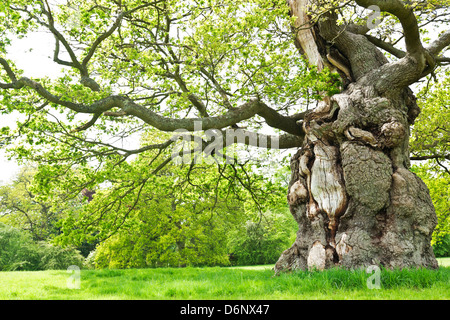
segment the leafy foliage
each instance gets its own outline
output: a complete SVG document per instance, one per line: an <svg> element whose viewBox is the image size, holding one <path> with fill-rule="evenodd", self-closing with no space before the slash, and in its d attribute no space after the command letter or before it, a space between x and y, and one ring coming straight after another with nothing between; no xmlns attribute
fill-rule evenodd
<svg viewBox="0 0 450 320"><path fill-rule="evenodd" d="M432 243L436 250L436 254L443 251L450 255L449 249L444 249L447 237L450 233L450 171L448 170L450 155L450 133L448 126L450 119L450 72L448 69L443 76L442 81L429 83L423 88L418 97L418 102L421 108L421 113L415 123L413 132L410 143L413 156L424 161L414 164L413 169L428 186L435 208L438 220L438 224L433 234Z"/></svg>
<svg viewBox="0 0 450 320"><path fill-rule="evenodd" d="M95 255L95 265L99 267L120 268L157 266L214 265L225 265L229 263L228 254L232 252L228 244L230 238L242 236L242 227L249 218L265 208L283 205L285 200L283 183L275 184L262 175L250 170L250 163L246 165L208 164L204 163L195 165L170 165L146 182L139 191L138 201L134 204L132 211L128 209L120 229L116 229L109 224L106 212L98 222L95 234L108 238L97 247ZM72 232L87 222L95 206L106 201L99 192L96 197L77 218L75 224L65 220L64 233L60 240L72 239ZM280 223L265 231L265 238L268 232L277 231L275 235L268 237L278 245L285 242L284 235ZM146 157L139 157L132 167L138 167L140 162L146 162ZM120 215L120 211L115 210L114 220ZM240 247L241 253L246 249ZM137 199L131 196L130 201ZM260 250L256 255L262 255Z"/></svg>
<svg viewBox="0 0 450 320"><path fill-rule="evenodd" d="M23 270L39 270L39 256L36 244L33 241L30 235L26 233L23 233L19 230L1 223L0 224L0 270L4 271Z"/></svg>
<svg viewBox="0 0 450 320"><path fill-rule="evenodd" d="M58 233L56 222L63 216L63 212L57 212L53 211L50 203L38 200L36 196L32 191L32 185L35 172L35 169L31 167L23 167L16 178L10 184L6 185L0 186L0 208L1 216L0 220L9 225L21 229L30 231L35 241L44 240L50 238Z"/></svg>
<svg viewBox="0 0 450 320"><path fill-rule="evenodd" d="M259 219L270 222L258 241L264 243L258 252L248 253L257 259L273 260L281 249L280 244L286 245L286 217L272 221L272 215L261 215L257 212L285 205L286 176L289 174L284 159L264 163L265 153L255 157L255 151L249 153L254 157L246 160L245 164L234 163L230 164L203 160L199 163L171 163L156 171L172 154L168 150L155 158L156 151L140 155L133 160L111 170L107 166L103 171L86 167L80 171L66 172L58 181L46 180L49 176L49 170L59 170L58 166L39 165L33 179L30 175L30 190L40 195L26 200L31 203L37 198L49 201L48 206L65 215L58 215L55 225L59 230L54 239L57 245L81 248L87 244L102 242L89 257L89 264L98 268L123 268L156 266L211 265L229 265L229 253L236 250L243 258L245 250L255 250L235 243L230 249L230 239L239 237L246 233L244 226L247 221ZM96 175L100 175L101 182L106 181L110 183L97 185L91 203L77 192L79 186L73 187L74 180L84 187L90 179L93 184ZM43 246L40 251L46 258L41 257L47 266L56 265L66 254L55 245L55 251L49 251L51 247ZM147 139L157 140L165 138L149 132L142 143ZM264 248L271 250L269 259ZM50 185L51 194L46 189ZM247 151L240 150L241 155Z"/></svg>
<svg viewBox="0 0 450 320"><path fill-rule="evenodd" d="M12 27L4 32L4 48L12 37L33 32L36 28L58 30L56 45L69 51L69 57L60 57L56 54L54 60L64 66L63 75L55 79L35 79L42 82L42 86L60 101L88 105L115 95L122 95L144 105L149 110L174 119L202 115L200 104L208 105L208 116L220 116L228 109L238 107L254 98L263 100L282 114L302 111L305 98L310 102L318 91L338 92L340 87L337 76L325 70L321 74L313 67L308 69L293 43L285 0L268 2L262 0L240 1L176 1L170 0L145 3L138 1L96 1L86 0L52 6L52 11L39 1L27 1L13 0L1 7L0 24ZM89 119L78 112L65 108L57 103L50 103L31 90L22 90L18 97L2 89L2 113L20 112L25 116L16 130L5 127L2 132L5 137L14 137L14 145L9 146L18 159L30 159L45 163L56 163L71 168L85 165L89 161L103 161L123 158L123 151L110 141L126 139L136 132L144 132L148 127L134 117L110 116L119 110L113 107L108 114L96 118L91 127L81 130ZM93 79L103 90L93 91L79 82L79 72L92 74ZM249 129L259 130L263 127L260 121L248 120ZM83 69L79 66L83 61L90 62ZM106 37L108 26L114 31ZM3 80L7 83L7 75L1 73ZM121 22L120 27L114 28L116 22Z"/></svg>
<svg viewBox="0 0 450 320"><path fill-rule="evenodd" d="M235 265L248 265L271 264L275 263L281 254L294 240L292 237L298 228L297 224L286 210L280 212L266 212L258 221L248 220L231 232L228 242L229 249L233 256Z"/></svg>
<svg viewBox="0 0 450 320"><path fill-rule="evenodd" d="M428 164L418 166L414 166L413 169L427 185L435 208L438 220L438 223L433 233L432 244L435 245L441 242L445 236L450 234L450 175L444 172L435 172L432 165Z"/></svg>
<svg viewBox="0 0 450 320"><path fill-rule="evenodd" d="M421 109L421 112L414 125L410 142L413 155L418 157L437 156L433 163L436 170L441 170L446 167L439 167L439 163L443 164L450 159L450 133L448 129L448 125L450 120L450 70L447 70L440 81L424 87L418 95L418 102Z"/></svg>
<svg viewBox="0 0 450 320"><path fill-rule="evenodd" d="M446 234L441 240L440 242L436 242L434 246L433 245L433 250L436 257L449 257L450 255L450 234Z"/></svg>
<svg viewBox="0 0 450 320"><path fill-rule="evenodd" d="M84 264L84 258L79 251L72 247L68 247L64 248L51 244L43 242L39 243L38 251L40 258L40 262L39 267L43 270L53 270L66 269L72 265L78 266L80 269Z"/></svg>
<svg viewBox="0 0 450 320"><path fill-rule="evenodd" d="M0 222L0 271L31 270L64 269L71 265L77 265L81 267L83 265L84 259L77 250L70 248L63 248L51 245L44 242L38 243L34 241L29 233L20 230L4 224Z"/></svg>
<svg viewBox="0 0 450 320"><path fill-rule="evenodd" d="M216 206L213 210L207 205L210 200L205 195L197 194L197 199L175 194L174 188L155 183L145 187L142 192L142 200L135 211L118 233L105 241L97 248L95 260L97 267L122 268L156 266L209 265L226 264L227 257L224 243L226 226L239 219L228 212L227 208Z"/></svg>
<svg viewBox="0 0 450 320"><path fill-rule="evenodd" d="M2 199L9 199L8 211L19 201L21 206L2 219L12 225L33 230L35 239L43 239L55 234L55 227L62 232L55 240L62 245L79 245L105 241L98 247L96 261L100 266L117 267L148 266L162 264L221 264L226 262L226 236L233 226L241 225L240 234L246 237L231 242L240 259L253 263L273 260L273 252L278 251L283 235L279 231L283 219L276 215L258 223L254 216L279 205L281 198L285 198L284 184L266 175L274 171L257 162L233 163L197 163L193 159L178 166L171 161L174 143L172 136L151 128L172 120L225 118L253 99L264 101L276 114L287 117L298 114L318 98L317 92L337 93L341 88L337 75L306 66L292 40L291 24L285 0L211 0L189 1L86 0L51 3L39 0L8 0L0 3L0 56L3 67L0 72L0 104L0 114L20 113L22 117L15 128L0 127L0 145L7 144L11 154L22 160L39 162L39 166L29 189L19 185L3 189ZM6 56L13 38L26 36L43 29L55 36L55 46L48 51L56 64L64 67L62 74L54 78L28 79L32 85L19 86L19 78L27 75ZM423 117L415 124L414 150L428 155L448 151L448 132L444 129L449 110L441 107L448 101L448 80L440 88L441 93L428 95ZM381 36L395 42L405 35L398 33L398 18L386 16ZM447 220L441 192L446 179L440 175L433 195L443 224ZM250 130L263 131L266 126L257 113L238 123ZM85 188L95 191L94 200L88 203L79 193ZM39 205L44 204L54 213L64 213L64 218L45 216ZM127 141L137 136L141 138L139 147L128 148ZM341 4L336 1L329 1L319 12ZM362 15L358 7L348 4L352 15ZM147 114L157 114L159 121L148 121ZM125 112L138 104L140 113ZM267 153L265 159L278 158L276 153ZM125 102L128 109L117 105L118 98ZM25 200L25 191L34 196ZM429 12L432 17L434 8L426 7ZM433 175L428 178L432 185Z"/></svg>

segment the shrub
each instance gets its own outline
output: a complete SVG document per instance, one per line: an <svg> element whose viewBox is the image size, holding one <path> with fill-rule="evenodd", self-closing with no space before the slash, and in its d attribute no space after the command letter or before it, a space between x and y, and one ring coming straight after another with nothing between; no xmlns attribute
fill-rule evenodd
<svg viewBox="0 0 450 320"><path fill-rule="evenodd" d="M31 234L4 224L0 222L0 271L31 271L51 269L65 269L71 265L75 265L82 266L84 259L78 251L72 248L62 248L43 242L37 243L33 241Z"/></svg>
<svg viewBox="0 0 450 320"><path fill-rule="evenodd" d="M0 223L0 270L3 271L26 270L38 270L39 266L39 255L36 244L34 243L30 234L19 230L2 223Z"/></svg>
<svg viewBox="0 0 450 320"><path fill-rule="evenodd" d="M174 225L175 232L168 231L165 235L150 237L151 232L144 232L149 226L142 224L136 230L122 230L96 247L95 254L91 259L95 268L109 268L113 269L130 268L139 268L169 266L179 267L190 266L205 266L224 265L228 264L228 258L226 254L225 235L214 234L214 236L206 234L206 230L202 230L203 234L196 228L186 228L186 232L182 234L178 230Z"/></svg>
<svg viewBox="0 0 450 320"><path fill-rule="evenodd" d="M239 230L231 235L229 243L229 249L234 259L234 264L239 265L273 264L277 261L283 251L291 245L291 235L295 233L296 228L295 221L286 213L268 213L259 222L251 221L247 221L244 230Z"/></svg>
<svg viewBox="0 0 450 320"><path fill-rule="evenodd" d="M450 234L448 234L444 236L442 240L434 245L433 246L433 250L435 254L436 257L450 257Z"/></svg>
<svg viewBox="0 0 450 320"><path fill-rule="evenodd" d="M95 265L96 253L96 248L89 253L85 259L83 266L84 268L89 269L95 269Z"/></svg>
<svg viewBox="0 0 450 320"><path fill-rule="evenodd" d="M233 254L237 257L236 265L254 265L275 263L283 249L286 249L284 245L285 240L275 235L271 235L270 233L264 225L253 222L248 222L246 226L246 234L242 237L236 239L233 248Z"/></svg>
<svg viewBox="0 0 450 320"><path fill-rule="evenodd" d="M43 242L39 242L39 249L40 263L39 268L43 270L50 270L67 269L70 265L75 265L81 268L84 263L84 258L79 251L71 247L64 248L47 243Z"/></svg>

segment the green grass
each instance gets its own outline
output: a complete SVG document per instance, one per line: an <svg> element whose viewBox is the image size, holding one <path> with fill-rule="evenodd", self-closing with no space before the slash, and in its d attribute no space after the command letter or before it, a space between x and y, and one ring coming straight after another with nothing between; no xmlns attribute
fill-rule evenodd
<svg viewBox="0 0 450 320"><path fill-rule="evenodd" d="M193 300L262 299L266 300L287 299L450 299L450 258L440 258L440 270L397 270L393 271L381 270L381 289L367 289L367 279L371 276L363 270L351 271L336 269L319 272L298 272L273 276L272 266L192 268L131 269L127 270L81 270L81 289L69 289L67 284L70 274L65 271L15 272L0 272L0 299L60 299L136 299Z"/></svg>

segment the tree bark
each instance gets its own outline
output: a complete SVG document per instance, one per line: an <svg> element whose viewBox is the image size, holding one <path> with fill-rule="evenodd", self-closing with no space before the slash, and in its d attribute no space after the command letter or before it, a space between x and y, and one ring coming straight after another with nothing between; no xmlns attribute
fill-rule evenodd
<svg viewBox="0 0 450 320"><path fill-rule="evenodd" d="M423 267L432 268L438 267L430 242L437 218L427 187L409 168L409 129L420 111L408 85L418 80L426 68L426 52L416 51L393 63L388 63L381 52L363 35L341 29L335 24L333 15L329 14L328 18L309 31L314 35L297 37L299 48L311 48L312 42L306 45L299 42L314 40L325 66L332 65L340 69L342 75L348 82L341 93L324 99L317 108L307 115L302 124L306 137L303 147L291 159L292 172L288 195L290 210L299 226L295 243L282 254L275 266L275 272L299 269L324 269L338 266L346 268L359 268L371 265L382 265L387 268ZM299 15L309 0L293 0L289 2L293 15ZM342 61L347 61L347 66L341 67L330 54L330 49L338 52ZM311 64L321 60L314 55ZM328 47L326 53L319 48ZM307 57L305 49L300 51ZM413 46L413 40L408 45Z"/></svg>

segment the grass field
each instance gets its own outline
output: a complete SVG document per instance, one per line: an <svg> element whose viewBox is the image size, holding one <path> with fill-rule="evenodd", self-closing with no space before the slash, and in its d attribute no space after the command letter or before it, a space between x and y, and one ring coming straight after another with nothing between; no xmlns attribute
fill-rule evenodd
<svg viewBox="0 0 450 320"><path fill-rule="evenodd" d="M382 270L380 276L380 289L368 289L367 280L371 275L362 270L352 272L337 269L320 272L298 272L273 276L272 266L191 268L173 268L114 270L80 270L80 289L69 289L68 284L71 275L66 271L12 272L0 272L0 299L53 300L63 300L67 299L78 300L110 299L193 300L241 300L316 299L427 299L437 300L450 298L450 258L440 258L440 270L416 270L390 271Z"/></svg>

